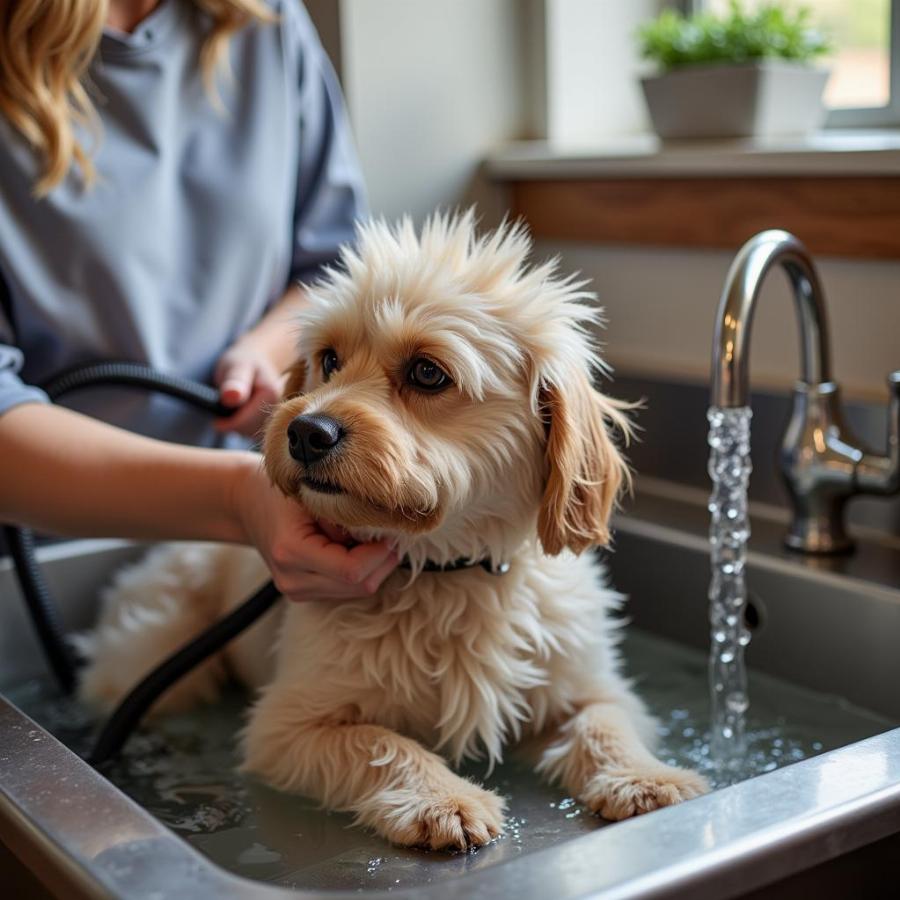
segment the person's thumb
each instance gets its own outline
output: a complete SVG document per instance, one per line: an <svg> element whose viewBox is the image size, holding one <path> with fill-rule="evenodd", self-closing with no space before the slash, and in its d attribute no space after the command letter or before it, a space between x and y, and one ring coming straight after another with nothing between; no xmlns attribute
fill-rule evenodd
<svg viewBox="0 0 900 900"><path fill-rule="evenodd" d="M244 404L249 398L253 388L255 369L251 363L243 361L237 361L226 365L222 372L219 381L220 397L222 402L227 406L238 407Z"/></svg>

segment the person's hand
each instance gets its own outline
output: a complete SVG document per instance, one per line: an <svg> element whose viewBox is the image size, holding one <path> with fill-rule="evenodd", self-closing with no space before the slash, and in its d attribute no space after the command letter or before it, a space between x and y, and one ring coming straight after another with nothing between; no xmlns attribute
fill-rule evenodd
<svg viewBox="0 0 900 900"><path fill-rule="evenodd" d="M216 429L223 432L233 431L252 438L258 434L272 405L281 397L284 378L266 353L249 341L238 341L220 357L214 375L214 380L219 389L222 403L236 410L233 415L215 420Z"/></svg>
<svg viewBox="0 0 900 900"><path fill-rule="evenodd" d="M286 598L293 601L358 598L372 595L398 565L398 555L386 541L346 545L346 535L336 526L317 522L298 501L284 497L272 486L255 457L248 455L248 462L241 470L236 481L233 506L249 543L255 545L271 571L276 586Z"/></svg>

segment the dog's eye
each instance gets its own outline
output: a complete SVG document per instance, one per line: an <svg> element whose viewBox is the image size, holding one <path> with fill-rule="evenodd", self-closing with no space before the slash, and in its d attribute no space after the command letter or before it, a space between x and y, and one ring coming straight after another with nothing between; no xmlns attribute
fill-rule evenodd
<svg viewBox="0 0 900 900"><path fill-rule="evenodd" d="M421 391L436 392L448 387L452 382L449 376L434 362L424 357L420 357L412 361L407 372L407 382L413 387Z"/></svg>
<svg viewBox="0 0 900 900"><path fill-rule="evenodd" d="M322 352L322 370L324 379L327 381L331 374L335 371L339 370L340 366L339 360L335 350L329 348Z"/></svg>

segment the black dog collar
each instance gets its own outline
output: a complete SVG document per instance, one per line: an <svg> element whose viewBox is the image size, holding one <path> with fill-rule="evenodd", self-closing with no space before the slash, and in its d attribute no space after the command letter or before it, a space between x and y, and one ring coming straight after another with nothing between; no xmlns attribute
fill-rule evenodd
<svg viewBox="0 0 900 900"><path fill-rule="evenodd" d="M510 563L501 563L495 564L488 558L475 561L465 558L460 558L445 564L440 564L432 560L426 560L422 568L424 572L451 572L469 568L480 567L490 574L495 575L504 575L510 570ZM411 562L405 557L399 564L400 568L411 569Z"/></svg>

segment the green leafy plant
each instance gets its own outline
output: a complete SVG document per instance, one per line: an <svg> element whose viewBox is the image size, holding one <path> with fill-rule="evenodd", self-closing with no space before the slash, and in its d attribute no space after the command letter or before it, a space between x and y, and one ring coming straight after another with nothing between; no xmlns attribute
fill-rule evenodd
<svg viewBox="0 0 900 900"><path fill-rule="evenodd" d="M778 3L763 4L754 11L745 11L740 2L733 0L728 13L720 17L706 12L687 17L668 9L639 29L638 38L642 56L656 62L664 70L699 64L726 63L741 63L773 58L807 62L829 52L832 48L829 38L810 24L810 10L803 8L793 11Z"/></svg>

